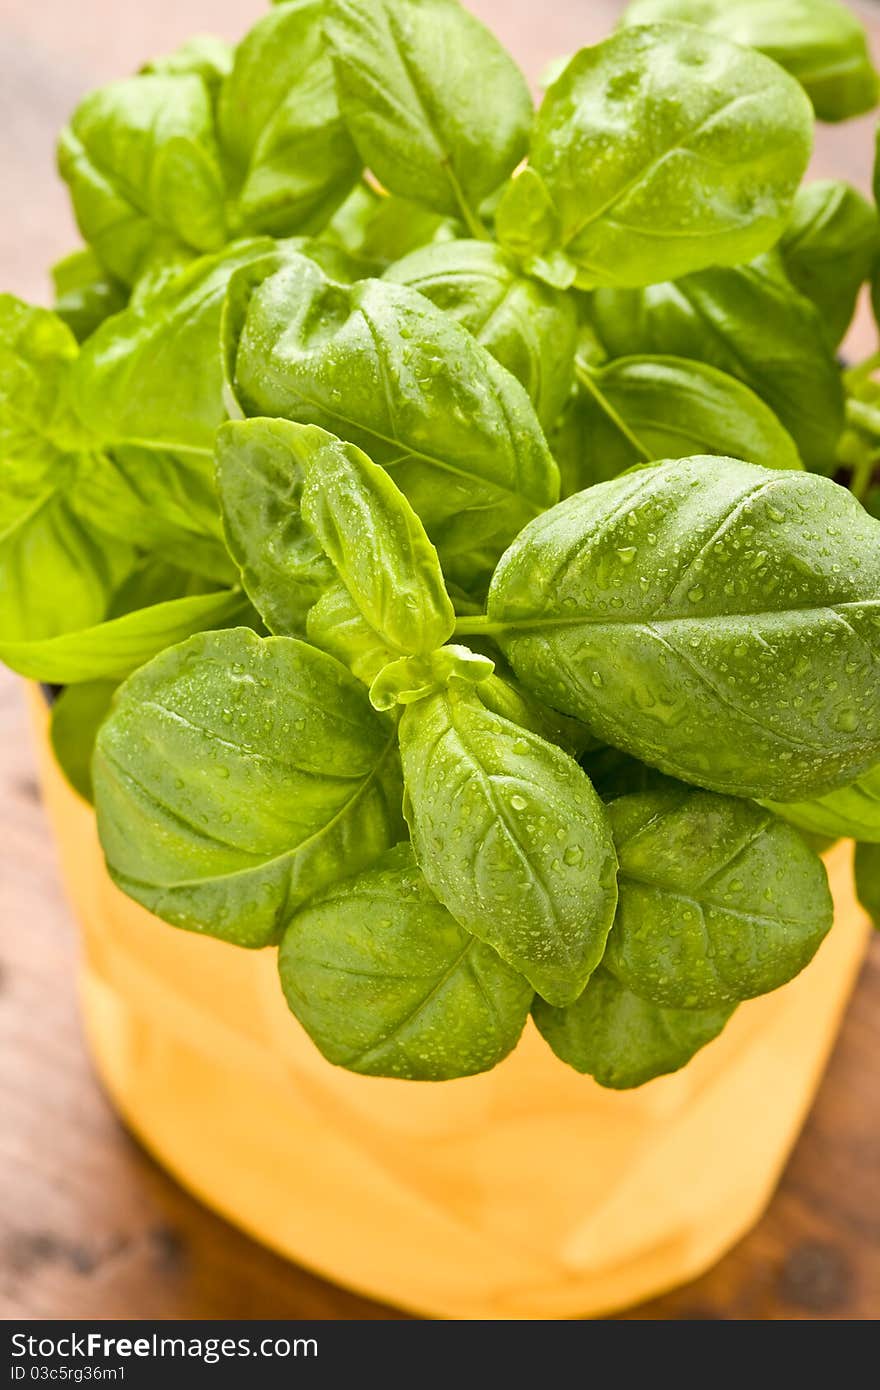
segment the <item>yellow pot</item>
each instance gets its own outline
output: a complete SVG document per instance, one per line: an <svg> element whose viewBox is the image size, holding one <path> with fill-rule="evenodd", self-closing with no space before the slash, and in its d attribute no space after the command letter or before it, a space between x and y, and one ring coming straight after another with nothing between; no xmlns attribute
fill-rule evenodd
<svg viewBox="0 0 880 1390"><path fill-rule="evenodd" d="M838 845L826 858L837 910L835 927L809 968L787 987L741 1007L723 1034L681 1072L629 1093L608 1092L559 1063L530 1025L514 1055L487 1075L433 1085L358 1077L325 1062L286 1008L277 980L275 951L249 952L169 927L117 891L106 874L91 809L70 790L51 758L41 697L32 693L45 801L59 847L63 879L83 933L82 1004L87 1034L99 1074L119 1112L152 1153L196 1196L273 1249L339 1283L421 1314L466 1319L542 1319L605 1314L693 1278L717 1260L757 1220L772 1193L813 1097L865 948L868 924L852 896L849 844Z"/></svg>

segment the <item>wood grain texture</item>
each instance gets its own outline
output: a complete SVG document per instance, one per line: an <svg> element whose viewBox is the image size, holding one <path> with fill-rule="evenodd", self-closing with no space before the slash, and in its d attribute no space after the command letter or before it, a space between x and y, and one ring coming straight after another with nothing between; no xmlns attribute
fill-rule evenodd
<svg viewBox="0 0 880 1390"><path fill-rule="evenodd" d="M60 889L34 778L22 696L13 677L0 672L0 1137L0 1315L7 1317L396 1319L401 1314L347 1293L271 1255L187 1196L143 1153L114 1117L91 1075L78 1024L74 986L77 941ZM813 1113L769 1210L757 1228L709 1274L685 1288L626 1314L631 1319L872 1319L880 1315L880 1212L877 1200L880 1146L875 1064L880 1051L880 941L869 957ZM0 126L4 217L0 217L0 285L34 300L47 300L46 266L77 241L65 197L53 171L53 144L59 126L81 93L196 32L212 31L234 39L264 8L257 0L68 0L5 0L0 21ZM613 0L471 0L471 7L492 25L534 79L547 60L607 33L620 6ZM813 172L843 176L868 189L874 118L819 131ZM853 354L873 348L875 332L863 310L850 344ZM880 53L880 11L863 5L876 47Z"/></svg>

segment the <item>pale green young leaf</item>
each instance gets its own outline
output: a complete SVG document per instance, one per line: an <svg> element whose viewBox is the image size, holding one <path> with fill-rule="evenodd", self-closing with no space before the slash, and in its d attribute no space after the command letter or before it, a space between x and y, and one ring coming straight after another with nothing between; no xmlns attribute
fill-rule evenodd
<svg viewBox="0 0 880 1390"><path fill-rule="evenodd" d="M305 477L301 502L302 516L351 594L362 615L384 643L402 653L429 653L447 641L454 630L455 614L445 586L436 551L428 539L422 523L388 473L355 446L342 441L315 426L292 426L290 430L294 451Z"/></svg>

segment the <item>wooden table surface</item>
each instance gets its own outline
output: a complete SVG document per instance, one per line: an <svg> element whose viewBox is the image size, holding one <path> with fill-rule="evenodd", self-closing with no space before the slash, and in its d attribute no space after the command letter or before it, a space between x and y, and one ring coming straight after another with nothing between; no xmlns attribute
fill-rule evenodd
<svg viewBox="0 0 880 1390"><path fill-rule="evenodd" d="M393 1319L402 1315L339 1289L268 1253L189 1197L148 1158L117 1121L94 1080L81 1038L74 995L75 933L59 884L33 770L21 690L8 674L0 673L0 1155L0 1314L6 1318L240 1318ZM877 1105L877 1058L880 1053L880 942L874 942L813 1113L770 1208L756 1229L712 1271L689 1286L625 1315L637 1319L872 1319L880 1315L880 1118ZM258 0L149 0L3 0L0 29L0 287L46 302L46 265L76 243L66 199L52 169L56 131L82 92L199 31L233 38L264 10ZM546 61L607 33L619 6L612 0L471 0L471 8L489 22L535 78ZM874 120L820 130L814 169L869 186ZM875 333L863 313L852 350L871 351ZM862 7L880 57L880 8Z"/></svg>

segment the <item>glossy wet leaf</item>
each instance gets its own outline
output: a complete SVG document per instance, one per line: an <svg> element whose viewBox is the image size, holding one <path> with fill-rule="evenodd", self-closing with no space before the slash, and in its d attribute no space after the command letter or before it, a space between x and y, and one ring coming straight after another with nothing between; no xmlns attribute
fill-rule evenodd
<svg viewBox="0 0 880 1390"><path fill-rule="evenodd" d="M527 176L514 179L499 207L496 226L501 240L535 272L557 284L636 286L676 278L707 266L738 264L769 248L777 240L809 157L812 135L811 107L795 81L762 55L690 26L671 24L625 30L575 55L547 92L534 125Z"/></svg>
<svg viewBox="0 0 880 1390"><path fill-rule="evenodd" d="M383 278L416 289L473 334L482 345L523 384L544 426L552 425L565 404L572 387L577 329L576 309L570 296L519 273L513 260L492 242L471 240L455 240L426 245L393 264Z"/></svg>
<svg viewBox="0 0 880 1390"><path fill-rule="evenodd" d="M701 791L675 787L616 798L607 808L619 861L617 910L602 965L638 996L665 1007L709 1009L772 991L796 976L812 958L832 924L833 909L824 867L796 830L750 802Z"/></svg>
<svg viewBox="0 0 880 1390"><path fill-rule="evenodd" d="M845 784L880 761L880 527L844 488L810 473L766 470L734 460L699 458L673 461L627 475L569 498L525 528L499 565L487 600L490 625L520 680L549 704L586 722L597 736L674 776L714 790L781 800L808 797Z"/></svg>
<svg viewBox="0 0 880 1390"><path fill-rule="evenodd" d="M765 401L794 440L806 467L829 475L836 470L835 452L843 426L843 392L840 373L816 307L792 287L776 257L762 257L750 265L706 270L672 283L654 284L643 290L598 290L592 298L591 316L601 342L613 357L659 353L697 359L739 378Z"/></svg>
<svg viewBox="0 0 880 1390"><path fill-rule="evenodd" d="M294 447L305 476L301 505L303 518L329 558L367 623L387 645L401 653L429 653L450 639L455 625L455 611L446 591L436 551L428 539L422 523L388 473L357 448L314 426L291 426Z"/></svg>
<svg viewBox="0 0 880 1390"><path fill-rule="evenodd" d="M286 420L256 419L229 422L218 431L215 442L217 479L228 546L240 570L243 586L272 633L304 636L307 613L335 578L332 564L300 514L304 475L298 452L299 427Z"/></svg>
<svg viewBox="0 0 880 1390"><path fill-rule="evenodd" d="M414 290L370 278L350 287L334 284L310 260L295 257L252 291L234 353L234 391L247 415L283 416L305 424L316 424L354 444L387 469L420 518L439 552L446 576L469 587L485 581L502 549L522 525L556 497L559 477L533 409L522 387L461 327Z"/></svg>
<svg viewBox="0 0 880 1390"><path fill-rule="evenodd" d="M126 681L98 737L93 770L99 833L112 877L127 894L170 923L255 948L275 941L298 906L319 889L368 865L401 837L400 788L393 727L372 710L365 690L337 661L292 638L260 638L241 628L196 636L158 656Z"/></svg>
<svg viewBox="0 0 880 1390"><path fill-rule="evenodd" d="M624 23L640 25L672 20L688 23L760 50L790 72L804 87L820 120L839 121L873 109L878 99L878 78L871 61L864 26L848 6L838 0L631 0L624 14Z"/></svg>
<svg viewBox="0 0 880 1390"><path fill-rule="evenodd" d="M325 32L333 59L342 111L364 162L388 191L452 216L475 212L484 198L501 184L525 153L533 108L524 76L496 38L456 0L326 0Z"/></svg>
<svg viewBox="0 0 880 1390"><path fill-rule="evenodd" d="M778 815L807 832L836 839L841 837L880 844L880 764L848 785L809 801L793 802L765 802Z"/></svg>
<svg viewBox="0 0 880 1390"><path fill-rule="evenodd" d="M567 1008L554 1008L537 998L532 1011L537 1028L556 1055L574 1069L592 1076L600 1085L615 1089L627 1089L640 1086L658 1076L681 1069L695 1053L721 1033L732 1011L728 1006L705 1010L688 1010L664 1008L637 997L601 966L594 974L582 995Z"/></svg>
<svg viewBox="0 0 880 1390"><path fill-rule="evenodd" d="M279 953L281 979L287 1003L329 1062L363 1074L436 1081L475 1074L493 1067L516 1046L534 996L530 984L491 949L462 928L429 890L408 844L400 844L366 871L339 883L312 900L294 916L285 933Z"/></svg>
<svg viewBox="0 0 880 1390"><path fill-rule="evenodd" d="M431 888L459 921L528 978L538 992L559 1004L575 999L602 956L616 901L615 858L605 811L582 769L555 745L486 708L473 687L453 680L446 689L406 707L399 730L407 798L406 811L416 855Z"/></svg>
<svg viewBox="0 0 880 1390"><path fill-rule="evenodd" d="M793 440L766 404L739 380L703 363L678 357L624 357L601 368L581 371L581 385L550 440L562 476L564 496L617 476L630 467L645 462L699 454L739 457L770 468L802 468Z"/></svg>

